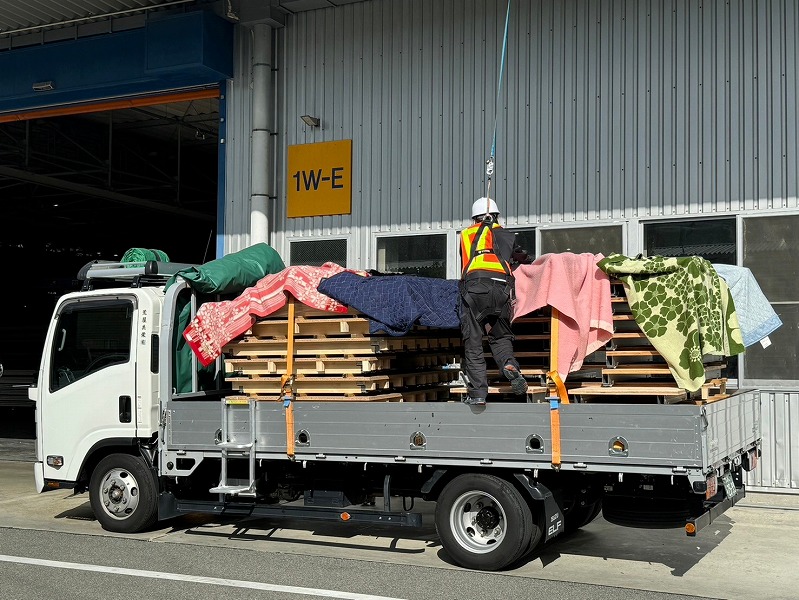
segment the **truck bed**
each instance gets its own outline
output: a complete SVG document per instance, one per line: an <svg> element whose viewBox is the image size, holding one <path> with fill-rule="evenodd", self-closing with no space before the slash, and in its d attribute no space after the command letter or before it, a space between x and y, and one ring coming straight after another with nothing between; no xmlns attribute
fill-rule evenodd
<svg viewBox="0 0 799 600"><path fill-rule="evenodd" d="M553 437L549 403L490 403L484 408L475 408L456 402L299 402L294 402L295 460L397 463L433 465L462 465L551 470ZM686 473L696 477L754 447L760 437L760 407L758 391L739 390L723 400L705 404L651 404L575 403L560 406L560 469L568 470L662 474ZM164 452L177 456L195 452L207 457L219 455L214 439L221 427L223 411L219 400L175 399L168 401ZM286 410L281 402L256 402L257 459L286 459ZM227 406L229 441L242 444L250 441L250 408L245 404ZM614 453L610 448L618 437L625 442L626 452Z"/></svg>

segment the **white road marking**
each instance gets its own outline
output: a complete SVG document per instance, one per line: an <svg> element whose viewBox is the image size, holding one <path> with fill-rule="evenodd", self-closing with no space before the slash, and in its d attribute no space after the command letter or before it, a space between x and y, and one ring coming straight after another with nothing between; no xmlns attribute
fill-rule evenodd
<svg viewBox="0 0 799 600"><path fill-rule="evenodd" d="M321 589L279 585L250 581L246 581L171 573L76 563L38 559L34 558L5 555L0 555L0 562L6 562L94 572L166 580L171 580L267 591L350 600L403 600L389 597Z"/></svg>

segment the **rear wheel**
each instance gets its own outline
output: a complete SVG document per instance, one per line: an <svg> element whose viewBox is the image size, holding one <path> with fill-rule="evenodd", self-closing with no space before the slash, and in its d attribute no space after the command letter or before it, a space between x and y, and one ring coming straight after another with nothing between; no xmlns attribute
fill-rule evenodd
<svg viewBox="0 0 799 600"><path fill-rule="evenodd" d="M600 513L602 509L602 501L598 500L592 503L573 506L565 516L565 532L569 533L577 530L587 525L595 519Z"/></svg>
<svg viewBox="0 0 799 600"><path fill-rule="evenodd" d="M124 533L133 533L141 531L153 525L157 519L157 496L156 483L144 458L125 454L113 454L101 460L92 473L89 490L90 502L94 513L103 528L109 531Z"/></svg>
<svg viewBox="0 0 799 600"><path fill-rule="evenodd" d="M627 527L654 528L683 528L687 520L697 513L696 509L699 505L693 508L689 500L676 498L665 499L622 496L604 496L602 510L604 519L611 523Z"/></svg>
<svg viewBox="0 0 799 600"><path fill-rule="evenodd" d="M502 569L510 565L536 545L541 536L541 528L534 522L530 508L519 491L508 482L496 476L484 474L465 474L457 477L447 484L438 498L435 516L436 528L444 548L456 563L466 568L492 571Z"/></svg>

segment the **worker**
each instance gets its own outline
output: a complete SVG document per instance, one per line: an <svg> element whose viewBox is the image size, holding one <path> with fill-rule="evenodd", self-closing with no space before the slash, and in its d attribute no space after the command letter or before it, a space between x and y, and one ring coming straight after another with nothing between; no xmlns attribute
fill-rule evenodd
<svg viewBox="0 0 799 600"><path fill-rule="evenodd" d="M515 234L501 227L498 220L500 212L494 199L482 197L474 202L471 212L473 224L461 233L462 276L459 285L461 299L460 310L461 329L464 346L464 359L462 367L467 383L467 396L462 402L472 405L485 405L488 391L486 364L483 348L483 335L487 334L492 355L503 375L510 381L513 392L517 395L526 395L527 385L513 352L514 337L511 330L512 305L514 297L514 280L510 262L514 249Z"/></svg>

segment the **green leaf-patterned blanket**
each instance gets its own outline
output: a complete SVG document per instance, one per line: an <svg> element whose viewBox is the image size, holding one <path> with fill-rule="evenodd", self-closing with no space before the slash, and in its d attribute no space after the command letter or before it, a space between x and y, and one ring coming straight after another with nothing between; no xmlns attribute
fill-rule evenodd
<svg viewBox="0 0 799 600"><path fill-rule="evenodd" d="M619 254L612 254L598 263L599 268L622 281L633 316L636 322L658 352L663 356L678 385L689 391L697 391L705 382L705 372L702 357L706 355L733 356L745 351L734 304L726 283L718 275L709 261L697 256L672 258L659 256L633 259Z"/></svg>

